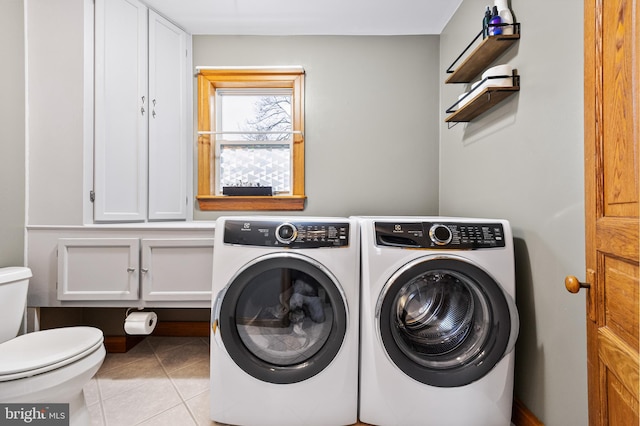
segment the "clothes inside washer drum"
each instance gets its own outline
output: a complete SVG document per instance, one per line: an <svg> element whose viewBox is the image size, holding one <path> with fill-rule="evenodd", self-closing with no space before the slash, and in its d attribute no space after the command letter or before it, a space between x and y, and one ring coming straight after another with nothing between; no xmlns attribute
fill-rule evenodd
<svg viewBox="0 0 640 426"><path fill-rule="evenodd" d="M398 298L396 319L398 327L406 339L413 342L419 352L430 355L444 354L456 348L467 337L472 324L474 306L473 297L468 288L453 277L447 274L433 274L407 286L412 289L404 295Z"/></svg>

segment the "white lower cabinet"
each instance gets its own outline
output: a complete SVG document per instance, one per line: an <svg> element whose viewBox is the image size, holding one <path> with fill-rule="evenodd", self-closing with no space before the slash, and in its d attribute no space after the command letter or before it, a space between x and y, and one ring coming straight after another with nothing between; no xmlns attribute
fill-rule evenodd
<svg viewBox="0 0 640 426"><path fill-rule="evenodd" d="M63 300L137 300L139 283L138 272L140 239L124 238L70 238L58 240L58 299Z"/></svg>
<svg viewBox="0 0 640 426"><path fill-rule="evenodd" d="M211 300L213 247L213 239L148 239L142 241L142 259L141 263L142 291L142 299L150 301Z"/></svg>
<svg viewBox="0 0 640 426"><path fill-rule="evenodd" d="M111 238L60 238L58 242L58 264L57 299L63 301L198 301L207 301L211 299L213 247L213 238L169 238L165 239Z"/></svg>

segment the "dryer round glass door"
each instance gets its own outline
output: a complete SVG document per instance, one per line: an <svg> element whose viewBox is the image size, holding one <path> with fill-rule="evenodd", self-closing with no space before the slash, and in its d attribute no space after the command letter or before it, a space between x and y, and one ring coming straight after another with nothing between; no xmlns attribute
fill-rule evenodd
<svg viewBox="0 0 640 426"><path fill-rule="evenodd" d="M510 305L500 285L482 269L462 259L451 257L446 257L418 259L404 266L389 279L382 292L377 309L379 330L385 349L395 364L408 375L425 384L442 387L464 386L486 375L500 360L504 355L510 339L511 329Z"/></svg>
<svg viewBox="0 0 640 426"><path fill-rule="evenodd" d="M218 325L225 348L236 364L250 375L265 382L286 384L305 380L317 374L330 364L340 349L345 336L347 324L347 305L339 283L328 269L313 259L300 255L279 253L258 258L239 271L227 286L220 304Z"/></svg>

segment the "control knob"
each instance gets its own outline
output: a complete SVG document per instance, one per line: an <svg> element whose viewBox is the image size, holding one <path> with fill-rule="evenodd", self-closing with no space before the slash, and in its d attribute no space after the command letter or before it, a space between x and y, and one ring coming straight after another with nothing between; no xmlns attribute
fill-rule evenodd
<svg viewBox="0 0 640 426"><path fill-rule="evenodd" d="M434 224L429 231L429 236L432 242L440 246L448 244L452 239L452 234L450 229L446 225L440 224Z"/></svg>
<svg viewBox="0 0 640 426"><path fill-rule="evenodd" d="M297 228L293 225L289 223L285 223L278 226L275 234L276 238L279 242L284 244L288 244L296 240L297 234Z"/></svg>

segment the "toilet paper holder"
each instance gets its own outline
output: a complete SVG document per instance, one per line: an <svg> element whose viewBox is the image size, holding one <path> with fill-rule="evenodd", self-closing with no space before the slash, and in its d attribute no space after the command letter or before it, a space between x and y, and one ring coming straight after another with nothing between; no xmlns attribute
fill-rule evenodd
<svg viewBox="0 0 640 426"><path fill-rule="evenodd" d="M132 311L136 310L137 311L144 311L144 308L142 307L131 307L127 309L125 313L125 320L128 317L131 312Z"/></svg>
<svg viewBox="0 0 640 426"><path fill-rule="evenodd" d="M146 311L142 308L128 308L125 314L124 325L125 333L132 335L148 335L152 333L156 326L157 322L157 314L152 311Z"/></svg>

